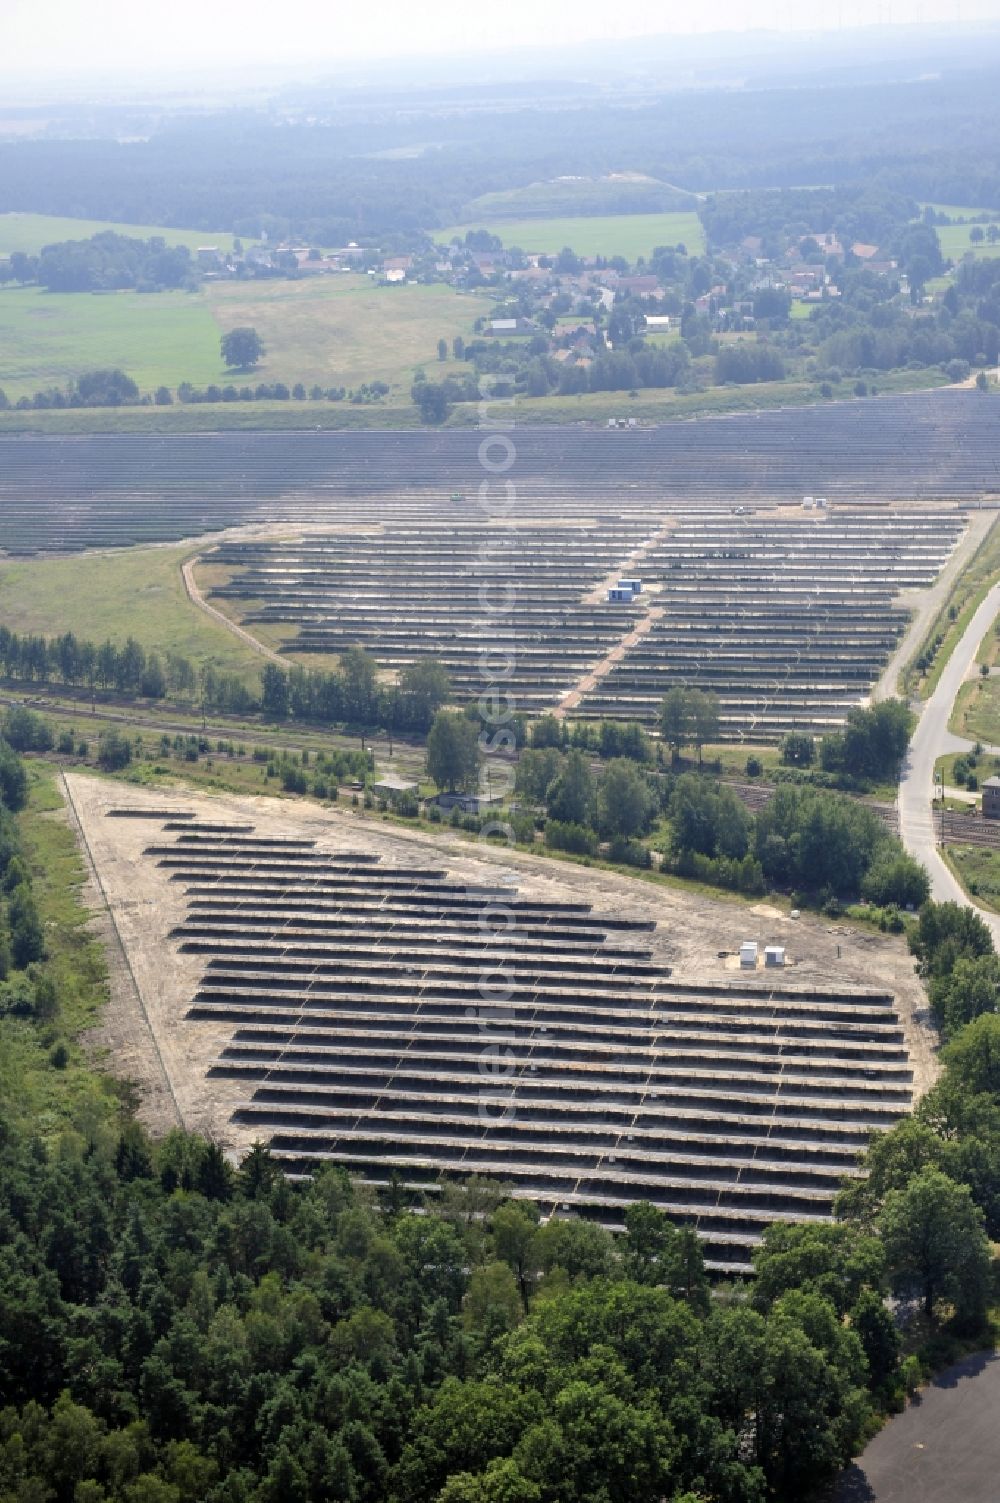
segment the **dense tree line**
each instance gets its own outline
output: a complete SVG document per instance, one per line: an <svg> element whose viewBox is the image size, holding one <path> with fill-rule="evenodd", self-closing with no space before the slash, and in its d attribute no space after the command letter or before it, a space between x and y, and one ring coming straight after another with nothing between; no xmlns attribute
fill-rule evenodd
<svg viewBox="0 0 1000 1503"><path fill-rule="evenodd" d="M37 391L33 396L24 395L12 403L4 391L0 388L0 410L42 410L76 408L131 406L150 399L141 397L138 386L134 380L120 369L104 369L85 372L62 387L52 387Z"/></svg>
<svg viewBox="0 0 1000 1503"><path fill-rule="evenodd" d="M245 384L238 386L231 382L223 384L211 383L205 387L195 387L191 382L181 382L176 389L176 401L185 404L222 403L268 401L323 401L336 402L347 401L355 405L370 404L382 400L390 391L390 386L382 381L374 380L349 389L343 386L323 387L315 383L308 386L303 382L257 382L252 386ZM156 405L170 405L175 396L169 388L160 386L154 394L153 400Z"/></svg>
<svg viewBox="0 0 1000 1503"><path fill-rule="evenodd" d="M262 670L256 689L238 675L219 672L209 664L198 670L183 654L147 652L133 636L119 647L109 639L99 644L70 632L54 638L13 632L0 626L0 675L24 683L60 681L67 685L114 691L123 695L160 699L168 695L200 702L204 708L239 714L259 713L272 720L292 719L358 725L424 733L451 691L447 673L432 659L404 667L394 684L381 683L377 661L361 649L348 649L336 671L310 671L296 665L287 671L271 663Z"/></svg>
<svg viewBox="0 0 1000 1503"><path fill-rule="evenodd" d="M17 725L7 716L0 739L0 1017L48 1018L54 1010L51 983L32 967L45 956L44 934L32 891L31 872L22 855L20 834L15 816L25 805L27 798L27 779L23 765L8 736L10 731L16 740Z"/></svg>
<svg viewBox="0 0 1000 1503"><path fill-rule="evenodd" d="M891 698L876 703L869 707L857 707L848 712L843 732L830 732L820 740L819 759L824 771L843 774L860 781L896 783L914 723L912 714L904 701Z"/></svg>
<svg viewBox="0 0 1000 1503"><path fill-rule="evenodd" d="M175 391L162 383L151 392L141 392L136 382L122 370L87 371L61 387L56 386L38 390L32 395L23 395L13 402L0 388L0 410L59 410L73 408L119 406L172 406L175 400L183 404L242 403L261 401L346 401L354 405L369 405L382 401L392 388L383 381L362 382L356 387L307 385L302 382L257 382L253 386L211 383L205 387L196 387L190 382L181 382Z"/></svg>
<svg viewBox="0 0 1000 1503"><path fill-rule="evenodd" d="M546 841L555 848L594 853L599 838L621 845L649 832L659 807L654 785L636 762L627 756L612 756L595 776L589 753L575 746L564 751L552 746L535 746L521 753L516 772L516 793L528 804L544 808Z"/></svg>
<svg viewBox="0 0 1000 1503"><path fill-rule="evenodd" d="M750 893L781 889L832 907L862 897L881 908L918 907L929 895L926 875L872 810L860 802L806 783L780 783L768 804L755 815L733 789L699 773L680 771L679 754L685 744L700 749L718 736L718 703L704 692L676 686L666 696L661 709L662 743L656 748L638 724L609 722L590 726L543 717L530 727L530 746L519 755L516 777L517 798L540 813L547 844L579 854L594 855L602 838L611 842L611 858L639 865L650 865L648 837L654 829L663 867L684 876ZM858 780L895 777L909 736L910 714L901 701L889 701L852 713L846 730L822 741L835 745L838 774ZM786 760L806 768L815 758L816 742L804 735L785 738ZM590 758L593 753L610 760L596 777Z"/></svg>
<svg viewBox="0 0 1000 1503"><path fill-rule="evenodd" d="M921 1098L912 1115L873 1139L862 1165L865 1174L840 1192L837 1214L861 1229L879 1229L894 1267L896 1293L918 1296L929 1318L942 1302L952 1308L957 1326L975 1330L982 1322L990 1294L990 1239L1000 1239L1000 1016L998 1012L997 959L988 928L971 909L952 903L927 903L909 934L910 945L929 988L932 1005L950 1041L942 1052L945 1070L936 1084Z"/></svg>
<svg viewBox="0 0 1000 1503"><path fill-rule="evenodd" d="M156 1147L131 1123L116 1137L67 1140L48 1151L28 1133L7 1122L0 1147L0 1210L5 1234L0 1283L0 1483L5 1496L55 1503L314 1503L403 1503L598 1503L711 1497L725 1503L799 1500L849 1457L897 1379L889 1338L878 1325L883 1268L867 1237L827 1244L813 1231L813 1282L788 1289L789 1256L806 1251L792 1239L759 1256L762 1281L753 1298L710 1300L698 1240L646 1204L629 1208L623 1238L576 1219L540 1223L537 1211L483 1181L448 1187L418 1216L390 1190L381 1206L334 1168L301 1187L285 1182L262 1148L253 1150L235 1174L215 1145L174 1132Z"/></svg>
<svg viewBox="0 0 1000 1503"><path fill-rule="evenodd" d="M52 292L96 292L120 290L156 291L193 287L198 282L198 272L187 246L169 245L159 236L144 240L105 230L88 239L59 242L44 247L38 256L22 256L0 264L0 281L36 282Z"/></svg>
<svg viewBox="0 0 1000 1503"><path fill-rule="evenodd" d="M748 892L761 892L767 887L804 894L822 902L851 901L862 896L880 905L918 906L928 897L928 880L922 867L905 853L900 843L874 812L855 800L807 786L779 785L767 805L754 815L730 789L689 773L677 778L667 804L675 869L681 874L714 881Z"/></svg>
<svg viewBox="0 0 1000 1503"><path fill-rule="evenodd" d="M899 699L889 699L867 707L857 707L848 712L844 730L828 733L818 741L806 732L790 732L781 741L781 762L788 766L808 769L818 760L823 771L859 783L896 782L912 729L912 715L907 705Z"/></svg>
<svg viewBox="0 0 1000 1503"><path fill-rule="evenodd" d="M785 364L779 352L769 346L739 342L723 346L715 358L714 377L716 384L736 383L743 384L783 380L786 373Z"/></svg>

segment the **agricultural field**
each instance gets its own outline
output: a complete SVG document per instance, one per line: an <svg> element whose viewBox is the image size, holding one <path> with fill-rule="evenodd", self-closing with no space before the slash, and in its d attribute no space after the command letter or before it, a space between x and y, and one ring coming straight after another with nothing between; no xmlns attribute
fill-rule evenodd
<svg viewBox="0 0 1000 1503"><path fill-rule="evenodd" d="M109 231L139 239L161 236L171 245L185 245L192 250L208 245L228 249L232 247L234 236L228 232L133 224L15 212L0 213L0 258L18 251L35 255L46 245L71 240L87 239L98 233Z"/></svg>
<svg viewBox="0 0 1000 1503"><path fill-rule="evenodd" d="M1000 242L992 245L985 240L979 244L973 244L969 238L975 226L967 224L936 227L943 255L957 261L970 252L974 257L991 257L1000 255ZM985 230L985 225L978 228Z"/></svg>
<svg viewBox="0 0 1000 1503"><path fill-rule="evenodd" d="M265 355L252 380L351 387L376 378L400 389L406 402L415 367L435 365L437 339L472 335L475 319L489 310L492 299L439 286L375 286L368 277L353 276L325 280L209 284L196 293L53 294L36 287L0 289L0 386L10 399L65 382L84 371L106 367L122 367L145 391L189 381L196 386L233 381L218 353L220 334L241 324L255 326L265 342Z"/></svg>
<svg viewBox="0 0 1000 1503"><path fill-rule="evenodd" d="M684 244L689 253L703 253L705 248L704 232L697 214L691 210L678 212L539 218L481 219L475 222L456 225L434 232L435 239L444 244L455 236L463 237L469 229L484 229L501 238L505 247L518 246L524 251L554 254L568 245L579 256L623 256L632 263L640 256L649 256L656 246Z"/></svg>
<svg viewBox="0 0 1000 1503"><path fill-rule="evenodd" d="M90 554L80 557L0 562L0 624L13 631L55 636L71 630L78 636L99 641L109 638L119 644L132 634L146 650L183 655L197 666L209 662L222 671L253 677L262 668L262 658L188 599L181 576L181 564L192 548L157 548Z"/></svg>
<svg viewBox="0 0 1000 1503"><path fill-rule="evenodd" d="M462 211L461 218L470 222L479 219L518 219L524 217L564 216L577 218L594 214L641 214L690 208L693 200L704 197L638 172L625 172L600 177L568 176L485 193L470 201Z"/></svg>
<svg viewBox="0 0 1000 1503"><path fill-rule="evenodd" d="M406 400L415 368L437 366L437 340L472 336L475 319L488 313L495 300L492 295L458 292L444 284L384 286L365 276L351 274L314 280L211 284L204 290L205 301L221 331L246 324L256 328L264 341L265 355L254 378L258 381L353 386L376 379L404 389ZM451 375L466 369L449 360L448 370Z"/></svg>
<svg viewBox="0 0 1000 1503"><path fill-rule="evenodd" d="M0 288L0 386L11 400L51 386L61 386L84 371L112 367L124 368L145 392L163 383L171 387L186 379L198 385L226 378L219 352L220 331L203 296L178 291L146 294L123 292L96 295L49 293L39 287Z"/></svg>

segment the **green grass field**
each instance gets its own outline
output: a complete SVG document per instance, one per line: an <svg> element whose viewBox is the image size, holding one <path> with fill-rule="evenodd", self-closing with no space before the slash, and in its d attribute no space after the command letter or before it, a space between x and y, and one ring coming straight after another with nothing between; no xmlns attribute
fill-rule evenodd
<svg viewBox="0 0 1000 1503"><path fill-rule="evenodd" d="M184 229L59 217L17 212L0 213L0 258L17 251L35 254L45 245L71 240L87 239L100 232L111 231L139 239L161 236L170 244L183 244L193 250L208 245L227 249L232 247L234 236L227 232Z"/></svg>
<svg viewBox="0 0 1000 1503"><path fill-rule="evenodd" d="M488 313L495 299L488 295L459 292L444 284L387 286L365 276L347 275L303 281L275 281L252 283L218 282L204 289L207 304L221 330L248 324L259 330L266 352L254 379L352 387L377 378L403 389L407 401L415 367L424 366L430 374L463 372L467 368L452 361L439 365L436 354L438 338L471 337L476 319Z"/></svg>
<svg viewBox="0 0 1000 1503"><path fill-rule="evenodd" d="M210 662L220 670L252 678L260 673L264 660L187 599L179 566L191 550L185 547L155 547L60 558L0 563L0 623L13 630L54 636L70 630L79 636L101 641L108 637L119 644L132 634L146 650L184 655L197 665Z"/></svg>
<svg viewBox="0 0 1000 1503"><path fill-rule="evenodd" d="M91 369L119 367L127 371L145 391L162 383L172 387L185 379L200 384L225 378L219 351L219 328L203 295L178 292L143 294L128 292L108 294L53 294L36 287L16 288L0 288L0 387L12 398L52 386L63 386L71 378Z"/></svg>
<svg viewBox="0 0 1000 1503"><path fill-rule="evenodd" d="M913 660L904 670L901 680L909 693L915 690L923 700L932 694L951 655L1000 571L1000 525L995 521L954 582L948 597L943 603L933 623L927 631ZM929 649L929 644L940 635L942 641L925 675L921 678L915 662ZM980 732L968 731L971 736Z"/></svg>
<svg viewBox="0 0 1000 1503"><path fill-rule="evenodd" d="M942 226L936 227L943 255L957 261L970 252L976 257L991 257L1000 255L1000 243L991 245L986 241L978 245L971 243L970 236L974 226L968 224L964 225ZM986 226L979 226L985 233Z"/></svg>
<svg viewBox="0 0 1000 1503"><path fill-rule="evenodd" d="M419 412L407 395L397 403L380 403L358 406L349 402L277 401L183 404L164 407L146 406L28 411L14 410L0 411L0 434L20 433L70 435L93 433L195 433L220 431L287 431L377 428L415 428L421 426Z"/></svg>
<svg viewBox="0 0 1000 1503"><path fill-rule="evenodd" d="M953 718L952 725L959 733L991 745L1000 744L1000 679L992 678L984 681L980 680L968 685L963 685L963 695L958 714Z"/></svg>
<svg viewBox="0 0 1000 1503"><path fill-rule="evenodd" d="M946 861L964 888L980 906L994 912L1000 911L1000 853L975 846L955 846L947 846L942 852Z"/></svg>
<svg viewBox="0 0 1000 1503"><path fill-rule="evenodd" d="M644 214L488 220L458 225L434 232L435 239L444 244L454 236L462 236L470 229L483 228L500 237L505 247L517 246L526 251L555 254L567 245L580 256L622 256L633 262L640 256L649 256L656 246L684 243L689 253L703 253L705 248L704 230L695 212L669 212Z"/></svg>
<svg viewBox="0 0 1000 1503"><path fill-rule="evenodd" d="M471 221L479 217L502 218L555 215L578 216L596 213L629 213L660 212L675 208L686 208L694 195L683 189L639 172L626 172L596 177L574 176L537 181L526 185L484 193L471 200L463 207L462 218Z"/></svg>
<svg viewBox="0 0 1000 1503"><path fill-rule="evenodd" d="M266 354L251 381L353 386L377 378L399 388L407 401L415 367L437 368L437 339L472 335L475 319L490 309L492 299L439 285L386 287L358 275L312 281L209 284L196 293L52 294L36 287L0 289L0 387L12 398L65 382L83 371L110 366L125 369L146 392L163 383L172 389L185 379L198 386L249 379L226 371L219 354L220 333L241 324L253 325L265 340ZM449 360L448 371L465 370Z"/></svg>

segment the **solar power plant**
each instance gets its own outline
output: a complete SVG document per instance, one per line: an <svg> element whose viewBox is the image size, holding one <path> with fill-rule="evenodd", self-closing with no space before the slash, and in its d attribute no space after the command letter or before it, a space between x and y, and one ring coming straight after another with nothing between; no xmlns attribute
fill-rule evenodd
<svg viewBox="0 0 1000 1503"><path fill-rule="evenodd" d="M248 524L364 521L391 517L396 506L411 520L438 516L456 489L473 499L483 478L512 479L534 514L578 515L581 497L604 496L619 512L662 500L730 505L734 500L792 501L807 492L854 500L977 498L1000 483L1000 435L991 404L974 391L944 390L694 421L672 421L647 429L613 431L596 427L529 428L516 424L516 405L494 404L485 418L487 426L511 422L512 466L502 477L485 471L479 447L492 429L482 430L228 433L163 436L0 437L0 550L21 553L170 540ZM608 394L609 416L628 406L625 399ZM502 444L489 455L494 466L505 463Z"/></svg>
<svg viewBox="0 0 1000 1503"><path fill-rule="evenodd" d="M896 602L900 593L925 589L933 583L961 534L965 520L953 510L856 510L838 506L822 522L810 512L764 520L751 517L684 519L647 552L642 564L644 589L648 582L659 610L646 633L632 642L593 692L583 695L578 712L587 716L653 720L666 689L680 683L717 694L723 735L773 739L795 728L821 732L843 723L849 710L865 698L908 625L909 612Z"/></svg>
<svg viewBox="0 0 1000 1503"><path fill-rule="evenodd" d="M652 534L649 520L626 516L621 521L608 516L586 525L527 523L498 532L485 526L398 523L377 532L306 539L298 543L230 542L211 551L205 562L235 570L231 583L211 588L212 602L226 601L252 633L256 624L288 624L288 644L298 653L338 654L354 644L367 648L384 667L397 670L422 658L434 658L446 667L457 695L476 695L484 678L479 656L485 647L494 659L510 652L510 670L503 681L521 709L539 713L550 708L636 625L636 607L609 604L600 585Z"/></svg>
<svg viewBox="0 0 1000 1503"><path fill-rule="evenodd" d="M663 695L674 685L696 686L718 696L722 738L766 740L799 728L820 732L843 723L849 710L866 698L910 620L898 596L932 585L967 524L963 510L940 506L832 506L805 512L800 505L745 513L676 506L561 523L527 518L504 529L470 522L390 521L379 529L285 540L226 540L205 559L231 572L209 592L246 626L288 627L283 646L297 654L337 654L360 644L391 670L432 656L446 667L459 698L479 693L484 645L504 669L504 684L519 709L534 714L559 709L576 716L656 721ZM629 604L609 601L606 586L632 574L642 577L643 593Z"/></svg>
<svg viewBox="0 0 1000 1503"><path fill-rule="evenodd" d="M777 1220L829 1219L835 1193L875 1129L887 1127L911 1106L913 1075L892 991L848 985L818 988L721 975L701 983L677 978L657 954L656 925L580 901L556 901L496 880L482 861L482 881L459 881L440 863L373 852L351 826L352 849L322 850L311 837L262 835L251 821L166 817L157 831L139 806L140 866L183 888L182 916L169 941L201 976L179 1028L209 1021L223 1040L205 1085L237 1090L233 1119L246 1136L263 1141L292 1176L333 1161L373 1184L398 1175L403 1184L432 1192L445 1176L495 1175L550 1209L575 1211L616 1227L630 1203L645 1198L699 1231L712 1267L739 1272L766 1227Z"/></svg>

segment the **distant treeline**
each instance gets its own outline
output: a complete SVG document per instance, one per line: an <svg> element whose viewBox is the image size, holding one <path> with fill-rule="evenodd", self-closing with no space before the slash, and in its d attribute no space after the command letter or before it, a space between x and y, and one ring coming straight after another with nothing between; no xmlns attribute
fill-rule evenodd
<svg viewBox="0 0 1000 1503"><path fill-rule="evenodd" d="M836 235L846 247L858 242L885 246L921 213L916 199L880 182L866 182L821 189L761 189L713 195L701 206L701 217L711 245L722 248L736 248L747 236L761 239L761 256L770 257L780 254L789 235Z"/></svg>
<svg viewBox="0 0 1000 1503"><path fill-rule="evenodd" d="M686 190L846 183L884 179L894 190L918 200L1000 207L1000 154L996 147L1000 92L995 69L969 70L906 82L828 80L823 88L677 91L622 101L617 96L553 101L543 109L503 87L476 108L434 108L432 99L361 98L356 105L323 89L309 103L309 125L238 111L169 119L146 139L124 142L108 139L11 141L0 146L0 199L9 209L143 223L180 224L257 236L265 228L271 241L293 234L310 243L328 244L461 222L465 208L484 195L567 178L594 179L628 170ZM588 203L585 182L581 208L607 207Z"/></svg>

